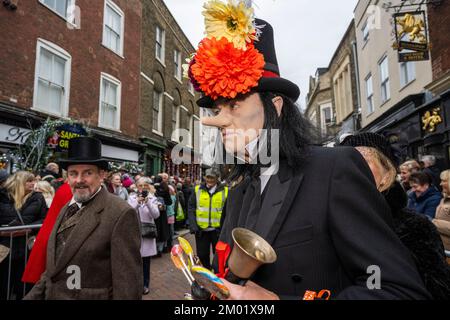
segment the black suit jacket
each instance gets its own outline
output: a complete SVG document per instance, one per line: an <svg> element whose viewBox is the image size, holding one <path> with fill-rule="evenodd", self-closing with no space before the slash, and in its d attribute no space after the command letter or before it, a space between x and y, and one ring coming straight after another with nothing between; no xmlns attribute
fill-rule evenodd
<svg viewBox="0 0 450 320"><path fill-rule="evenodd" d="M263 287L274 292L284 298L301 299L306 290L319 291L323 289L331 290L332 298L346 299L430 299L409 252L402 244L392 229L392 218L389 207L377 189L369 167L360 154L352 148L323 148L313 147L308 158L296 173L281 160L279 172L270 178L262 200L257 192L252 189L254 182L247 179L230 192L226 208L226 216L220 239L232 245L231 231L236 227L244 227L252 230L267 240L275 248L278 258L274 264L261 266L251 280ZM381 271L381 290L368 290L367 281L372 274L367 273L368 266L378 266ZM256 211L253 201L261 201Z"/></svg>

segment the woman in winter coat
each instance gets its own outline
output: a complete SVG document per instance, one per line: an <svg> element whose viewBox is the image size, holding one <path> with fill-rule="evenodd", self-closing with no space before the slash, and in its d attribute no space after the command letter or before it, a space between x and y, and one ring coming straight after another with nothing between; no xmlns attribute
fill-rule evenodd
<svg viewBox="0 0 450 320"><path fill-rule="evenodd" d="M111 186L114 194L118 196L125 201L128 200L128 192L126 188L122 185L121 177L120 173L116 173L111 176Z"/></svg>
<svg viewBox="0 0 450 320"><path fill-rule="evenodd" d="M72 198L72 191L68 183L65 183L57 189L51 205L42 226L39 231L29 257L22 279L23 282L34 284L38 282L41 277L42 273L44 273L46 268L47 248L48 240L61 210Z"/></svg>
<svg viewBox="0 0 450 320"><path fill-rule="evenodd" d="M175 226L175 230L181 229L181 228L185 227L186 223L186 219L185 202L184 194L182 190L182 184L178 182L177 187L176 195L175 212L176 217Z"/></svg>
<svg viewBox="0 0 450 320"><path fill-rule="evenodd" d="M158 207L159 203L155 195L155 190L153 186L151 186L151 180L146 177L142 177L137 182L138 193L129 196L128 203L138 212L141 223L154 223L154 219L157 219L160 215ZM143 294L145 295L149 293L150 283L150 265L151 257L157 255L156 238L141 237L141 250L140 248L143 264L143 273L144 283Z"/></svg>
<svg viewBox="0 0 450 320"><path fill-rule="evenodd" d="M9 197L8 192L5 188L0 188L0 227L8 226L10 222L14 220L16 216L16 211L14 205L12 201ZM0 262L0 300L7 300L8 266L9 259L11 256L12 252L10 252L3 261ZM10 239L7 233L4 234L0 233L0 246L10 247ZM13 244L13 248L19 245L24 245L23 241L16 241L19 239L14 238ZM13 262L21 258L17 256L17 252L15 249L13 258L14 258ZM14 263L15 266L18 263Z"/></svg>
<svg viewBox="0 0 450 320"><path fill-rule="evenodd" d="M45 218L46 214L48 210L44 196L39 192L35 192L34 188L36 181L35 177L32 173L24 171L18 171L7 180L5 187L7 189L10 199L13 201L15 209L21 214L15 216L13 221L10 223L11 225L32 224L41 224Z"/></svg>
<svg viewBox="0 0 450 320"><path fill-rule="evenodd" d="M438 189L432 184L431 177L427 174L423 172L418 172L411 174L409 180L411 187L411 191L408 196L409 199L408 204L408 208L418 213L424 214L431 220L435 218L436 209L441 201L442 196Z"/></svg>
<svg viewBox="0 0 450 320"><path fill-rule="evenodd" d="M436 216L433 222L439 232L445 248L445 250L450 251L450 169L442 172L440 176L441 180L441 185L443 192L443 198L440 203L436 211Z"/></svg>
<svg viewBox="0 0 450 320"><path fill-rule="evenodd" d="M169 191L172 203L171 205L167 206L167 222L169 226L169 237L166 244L167 251L171 251L173 244L173 239L175 232L174 225L175 227L175 216L176 212L175 209L176 201L177 201L175 188L171 185L169 185Z"/></svg>
<svg viewBox="0 0 450 320"><path fill-rule="evenodd" d="M399 166L400 170L401 184L406 192L410 192L411 188L410 184L409 179L412 173L419 172L421 168L419 163L417 161L413 160L408 160Z"/></svg>
<svg viewBox="0 0 450 320"><path fill-rule="evenodd" d="M45 200L48 209L49 208L50 208L52 202L55 195L55 191L54 189L49 182L42 180L44 181L38 181L35 185L34 191L42 193L43 196Z"/></svg>
<svg viewBox="0 0 450 320"><path fill-rule="evenodd" d="M407 209L407 196L401 184L395 181L396 173L395 165L396 160L389 143L383 136L372 133L362 133L345 139L341 145L355 147L361 154L368 164L372 172L378 189L383 195L391 209L394 230L402 242L412 255L425 286L434 299L447 300L450 295L450 267L446 262L443 244L435 227L427 217Z"/></svg>
<svg viewBox="0 0 450 320"><path fill-rule="evenodd" d="M42 194L33 190L36 182L35 176L32 173L24 171L19 171L9 177L5 184L5 188L1 193L2 211L0 211L0 226L14 226L36 224L42 224L48 210L45 200ZM10 287L10 292L14 293L17 299L23 298L23 284L21 281L22 274L24 270L25 258L28 253L26 247L27 235L23 233L14 232L0 235L0 244L10 247L10 239L13 239L12 246L10 253L11 264ZM2 262L0 268L1 288L2 294L8 284L4 282L5 274L7 279L8 268L5 264L9 263L8 258ZM5 295L0 298L10 298Z"/></svg>

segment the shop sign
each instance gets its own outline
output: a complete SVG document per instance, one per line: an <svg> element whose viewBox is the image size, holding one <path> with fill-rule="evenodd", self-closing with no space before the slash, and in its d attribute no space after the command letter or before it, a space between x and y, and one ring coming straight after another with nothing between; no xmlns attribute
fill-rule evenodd
<svg viewBox="0 0 450 320"><path fill-rule="evenodd" d="M435 107L437 108L432 108L432 109L425 112L421 119L422 119L422 129L427 132L431 133L435 132L438 125L443 122L440 112L441 111L440 107Z"/></svg>
<svg viewBox="0 0 450 320"><path fill-rule="evenodd" d="M15 144L23 144L31 133L31 130L20 127L7 125L5 124L0 124L0 142L5 142Z"/></svg>
<svg viewBox="0 0 450 320"><path fill-rule="evenodd" d="M398 51L399 58L399 62L403 62L422 61L429 60L429 43L426 18L425 11L415 11L413 12L403 12L394 14L394 18L396 41L395 46Z"/></svg>
<svg viewBox="0 0 450 320"><path fill-rule="evenodd" d="M53 135L48 140L48 146L53 149L57 152L66 152L68 149L70 140L74 138L87 135L86 131L81 125L77 124L66 124L61 126L57 127Z"/></svg>

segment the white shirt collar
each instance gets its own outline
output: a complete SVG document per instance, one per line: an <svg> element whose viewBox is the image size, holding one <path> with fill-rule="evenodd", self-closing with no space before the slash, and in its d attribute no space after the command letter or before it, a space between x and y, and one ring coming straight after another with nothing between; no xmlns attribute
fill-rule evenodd
<svg viewBox="0 0 450 320"><path fill-rule="evenodd" d="M277 174L279 169L279 162L277 161L267 168L261 168L261 173L260 177L261 181L261 193L263 192L268 182L272 176ZM247 144L245 148L247 151L249 155L249 161L250 161L256 158L258 154L258 142L259 138L256 138L248 144Z"/></svg>
<svg viewBox="0 0 450 320"><path fill-rule="evenodd" d="M77 204L79 208L81 208L83 204L84 203L77 202L73 199L75 198L73 196L69 204L69 206L75 203ZM101 185L100 187L86 202L92 199L101 191L102 187Z"/></svg>
<svg viewBox="0 0 450 320"><path fill-rule="evenodd" d="M215 192L217 188L217 183L215 186L208 190L208 191L210 194L214 194L214 192Z"/></svg>
<svg viewBox="0 0 450 320"><path fill-rule="evenodd" d="M255 139L248 144L247 144L245 148L249 155L249 162L257 158L258 152L258 138L255 138Z"/></svg>

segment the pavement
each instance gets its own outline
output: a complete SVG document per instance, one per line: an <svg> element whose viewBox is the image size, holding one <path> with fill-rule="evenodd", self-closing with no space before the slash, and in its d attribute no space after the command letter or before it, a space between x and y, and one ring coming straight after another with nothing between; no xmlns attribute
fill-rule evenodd
<svg viewBox="0 0 450 320"><path fill-rule="evenodd" d="M181 270L176 269L170 257L170 252L162 255L160 258L152 257L150 269L150 294L143 296L143 300L184 300L184 293L190 293L190 286ZM195 239L194 235L190 234L188 230L180 230L178 235L175 237L182 236L189 241L195 251ZM179 244L176 239L173 244Z"/></svg>

